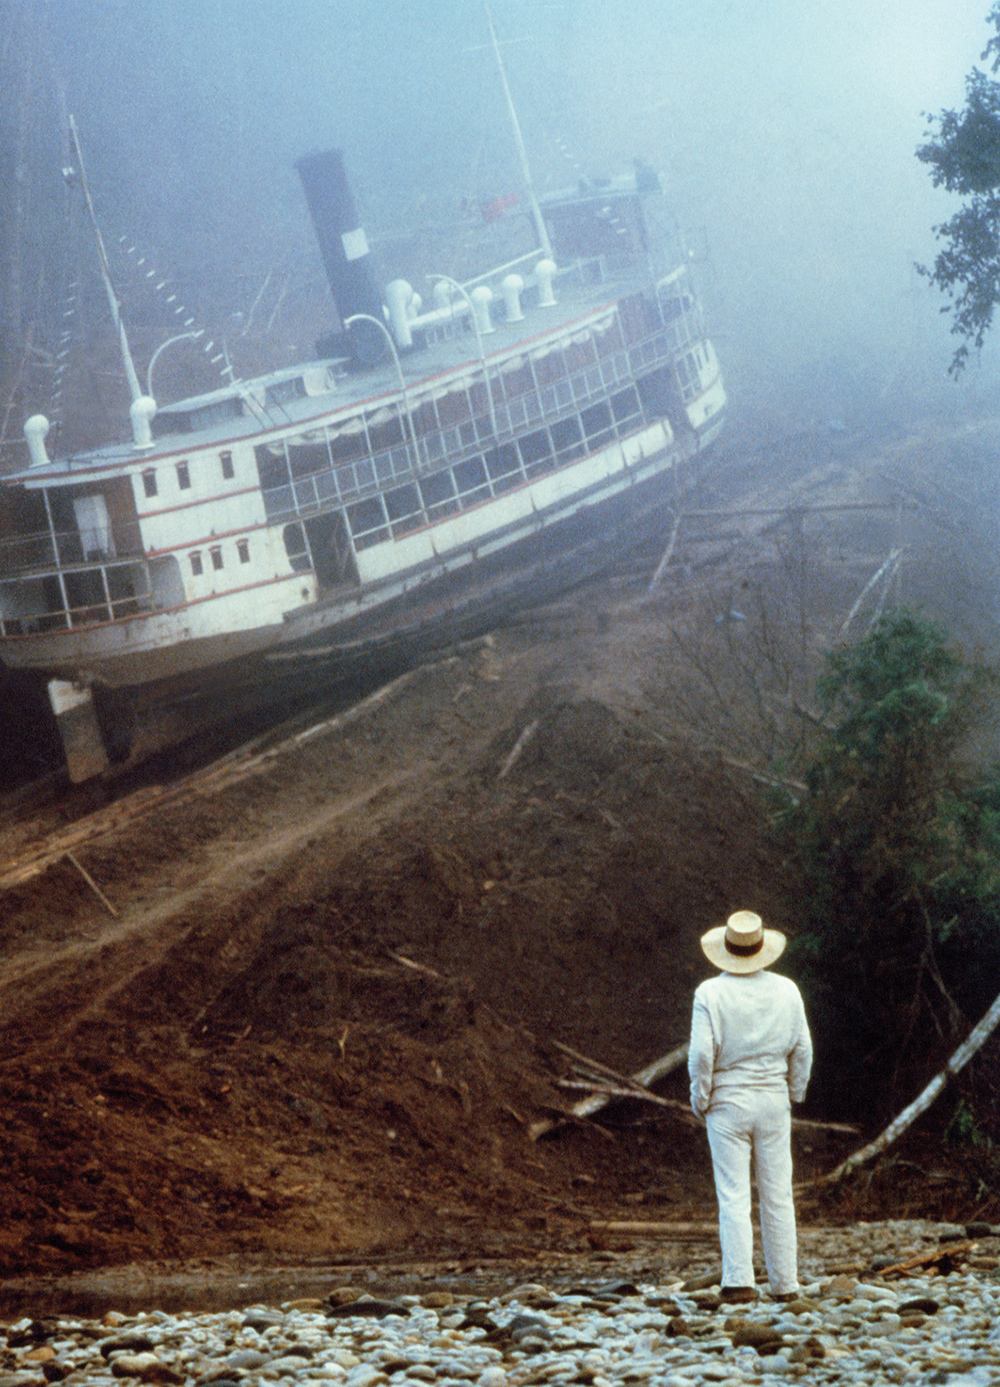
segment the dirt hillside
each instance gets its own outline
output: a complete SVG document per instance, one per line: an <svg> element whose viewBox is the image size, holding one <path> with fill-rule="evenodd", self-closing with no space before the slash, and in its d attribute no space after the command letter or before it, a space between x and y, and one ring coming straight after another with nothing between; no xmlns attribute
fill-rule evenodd
<svg viewBox="0 0 1000 1387"><path fill-rule="evenodd" d="M45 808L8 805L0 838L0 1106L0 1275L236 1253L272 1262L432 1250L464 1256L599 1243L601 1218L709 1219L713 1205L704 1135L685 1111L683 1070L656 1085L677 1106L621 1101L593 1122L570 1121L539 1140L534 1125L568 1111L599 1064L629 1074L686 1040L692 989L708 971L696 944L701 931L743 905L794 933L797 889L773 841L761 792L777 755L805 745L810 681L866 583L895 546L905 554L888 597L926 603L970 641L990 645L992 543L981 533L993 428L943 432L928 425L904 437L844 439L824 431L732 437L690 497L662 583L648 590L662 552L629 555L614 572L435 664L407 674L351 715L319 714L177 782L138 786L101 808L79 792ZM835 1197L802 1196L803 1217L837 1219L865 1209L989 1217L996 1196L949 1176L945 1149L918 1132L900 1154L920 1175L902 1183L890 1171ZM811 1126L796 1131L800 1177L829 1169L859 1138ZM869 618L881 592L876 585L855 619Z"/></svg>

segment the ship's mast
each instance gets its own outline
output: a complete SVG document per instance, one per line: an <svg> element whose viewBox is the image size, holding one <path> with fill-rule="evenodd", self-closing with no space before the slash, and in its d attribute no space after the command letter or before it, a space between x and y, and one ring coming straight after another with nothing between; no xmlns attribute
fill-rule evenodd
<svg viewBox="0 0 1000 1387"><path fill-rule="evenodd" d="M113 321L119 336L119 344L128 385L133 403L143 396L128 342L119 304L113 288L105 247L88 185L77 129L74 117L69 115L69 126L77 173L96 240L102 277Z"/></svg>
<svg viewBox="0 0 1000 1387"><path fill-rule="evenodd" d="M484 0L484 7L493 51L508 108L532 214L540 247L546 256L551 258L552 253L551 244L534 188L529 162L516 111L509 87L498 40L489 4Z"/></svg>

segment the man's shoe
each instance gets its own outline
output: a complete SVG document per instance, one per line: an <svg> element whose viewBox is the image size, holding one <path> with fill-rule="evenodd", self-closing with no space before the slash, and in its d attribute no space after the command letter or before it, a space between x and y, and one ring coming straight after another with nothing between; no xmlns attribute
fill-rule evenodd
<svg viewBox="0 0 1000 1387"><path fill-rule="evenodd" d="M727 1286L720 1289L720 1300L724 1303L751 1303L758 1300L758 1292L754 1286Z"/></svg>
<svg viewBox="0 0 1000 1387"><path fill-rule="evenodd" d="M801 1299L801 1291L792 1291L784 1293L772 1293L771 1299L777 1302L784 1303L790 1303Z"/></svg>

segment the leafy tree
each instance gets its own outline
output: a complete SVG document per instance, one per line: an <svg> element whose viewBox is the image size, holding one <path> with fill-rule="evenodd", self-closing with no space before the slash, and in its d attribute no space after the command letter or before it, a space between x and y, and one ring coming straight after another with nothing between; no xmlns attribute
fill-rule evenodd
<svg viewBox="0 0 1000 1387"><path fill-rule="evenodd" d="M801 923L789 951L806 982L825 1056L816 1076L827 1100L846 1111L893 1108L937 1064L992 999L1000 972L1000 772L975 773L962 761L967 732L993 677L962 662L936 625L905 609L885 616L862 642L830 653L816 695L831 729L804 775L807 792L784 806L782 818L804 886Z"/></svg>
<svg viewBox="0 0 1000 1387"><path fill-rule="evenodd" d="M952 332L963 339L952 359L949 372L957 376L966 364L971 344L980 350L991 325L1000 294L1000 83L976 68L966 77L966 105L962 111L947 110L932 118L928 141L917 149L917 158L929 166L934 185L961 196L965 204L947 221L933 228L943 246L930 269L919 265L918 270L953 300L945 310L953 313ZM987 18L996 30L980 57L991 62L992 73L1000 72L1000 0L996 2Z"/></svg>

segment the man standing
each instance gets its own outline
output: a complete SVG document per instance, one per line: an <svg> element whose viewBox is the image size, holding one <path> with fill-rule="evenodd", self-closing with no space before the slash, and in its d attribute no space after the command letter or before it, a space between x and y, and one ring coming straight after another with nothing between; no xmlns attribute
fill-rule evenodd
<svg viewBox="0 0 1000 1387"><path fill-rule="evenodd" d="M780 931L764 927L759 915L742 910L701 937L702 951L722 973L702 983L695 991L689 1057L692 1110L706 1121L717 1193L722 1261L722 1300L744 1303L757 1299L753 1266L750 1168L753 1157L759 1201L764 1258L772 1296L789 1301L798 1293L796 1224L792 1190L791 1127L790 1104L803 1099L812 1064L812 1045L801 995L790 979L765 971L782 954L787 940Z"/></svg>

